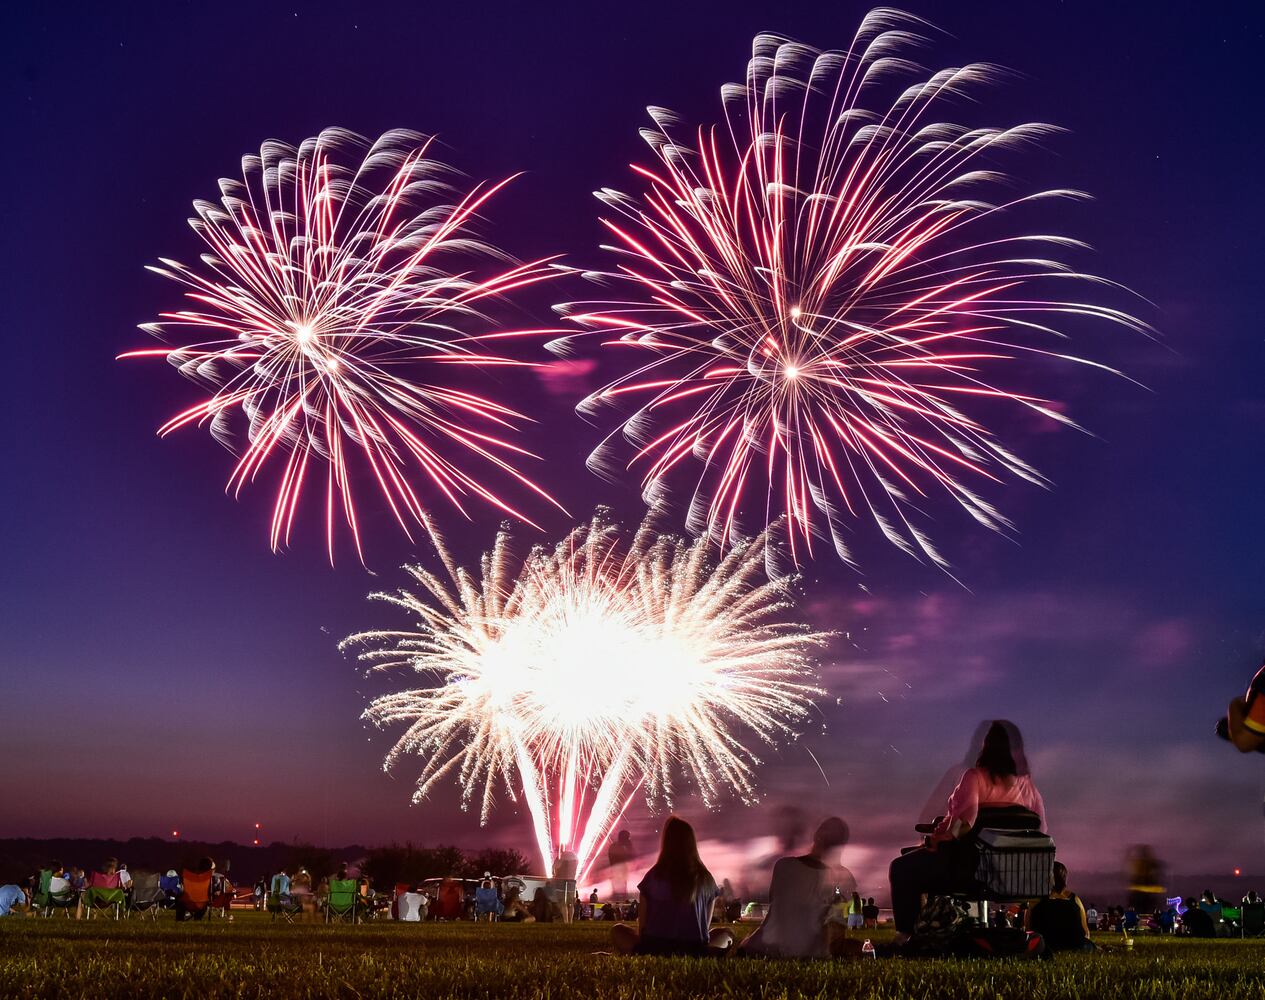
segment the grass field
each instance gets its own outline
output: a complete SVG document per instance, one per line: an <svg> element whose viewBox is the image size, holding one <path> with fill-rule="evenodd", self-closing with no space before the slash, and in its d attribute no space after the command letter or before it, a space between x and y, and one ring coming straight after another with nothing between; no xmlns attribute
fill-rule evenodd
<svg viewBox="0 0 1265 1000"><path fill-rule="evenodd" d="M1137 940L1134 951L1060 957L1053 961L862 960L806 963L779 961L622 958L592 954L608 945L603 925L439 925L290 926L273 924L266 916L246 912L231 923L178 924L166 917L159 923L7 919L0 921L0 997L407 997L431 1000L460 997L606 1000L610 998L876 998L1073 998L1096 997L1190 1000L1259 997L1265 994L1265 941Z"/></svg>

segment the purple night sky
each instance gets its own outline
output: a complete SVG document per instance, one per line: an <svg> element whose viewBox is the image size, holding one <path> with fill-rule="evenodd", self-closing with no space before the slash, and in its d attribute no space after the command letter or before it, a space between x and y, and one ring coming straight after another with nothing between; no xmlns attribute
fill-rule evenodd
<svg viewBox="0 0 1265 1000"><path fill-rule="evenodd" d="M478 179L527 170L489 213L491 238L522 258L564 251L579 266L599 261L596 187L627 187L647 103L669 107L695 122L718 114L718 86L741 76L755 32L772 29L822 48L846 44L866 7L859 4L677 4L656 14L631 5L229 4L11 10L5 17L8 221L2 238L10 372L2 395L5 516L0 523L0 681L6 722L0 735L0 836L183 836L248 841L258 820L268 838L370 843L401 839L530 845L525 817L504 804L486 831L458 808L455 788L410 808L411 771L380 772L388 739L357 721L367 697L382 690L335 649L347 633L400 621L364 595L403 582L398 565L421 557L381 517L369 523L368 572L347 548L331 570L315 516L305 519L290 553L268 552L269 482L235 502L223 494L231 456L195 429L160 442L153 430L195 392L161 362L114 362L117 352L148 344L136 327L178 301L176 289L142 269L161 255L191 260L202 248L183 220L269 136L296 142L334 123L371 136L396 126L440 134L448 160ZM1139 840L1180 871L1262 871L1261 766L1213 739L1213 720L1257 668L1265 642L1265 534L1262 530L1265 344L1259 319L1262 136L1254 116L1265 14L1244 8L999 3L908 4L949 32L926 58L931 65L989 59L1022 71L981 118L1054 121L1071 133L1023 162L1034 180L1090 190L1097 200L1051 221L1096 247L1091 266L1148 298L1136 310L1164 333L1162 343L1102 328L1073 344L1082 354L1124 367L1145 389L1100 373L1065 370L1061 397L1092 436L1017 426L1005 438L1056 483L1051 491L1009 484L991 496L1020 529L1013 540L990 534L950 507L935 507L932 530L962 585L856 529L862 576L824 554L805 569L804 610L814 624L844 633L822 661L827 697L803 738L768 756L762 807L705 810L688 796L677 805L716 849L758 855L787 804L844 815L855 834L846 859L877 895L879 874L983 718L1008 717L1021 727L1062 858L1075 870L1115 870ZM581 462L601 433L572 414L571 403L601 375L582 364L547 378L506 376L502 394L541 420L527 440L545 456L538 474L579 518L604 501L629 521L641 513L637 492L592 478ZM469 560L490 543L500 519L490 511L467 525L443 520L459 556ZM546 324L549 302L585 294L549 288L527 301ZM639 846L650 846L655 817L633 812ZM542 512L547 541L570 526L564 515Z"/></svg>

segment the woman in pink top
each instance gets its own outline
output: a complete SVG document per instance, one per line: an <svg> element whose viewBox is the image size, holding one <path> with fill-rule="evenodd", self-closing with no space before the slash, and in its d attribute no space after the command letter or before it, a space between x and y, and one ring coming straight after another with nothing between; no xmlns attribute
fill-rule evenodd
<svg viewBox="0 0 1265 1000"><path fill-rule="evenodd" d="M889 873L895 928L902 936L911 934L920 911L922 894L940 895L968 889L973 878L974 849L962 839L970 834L982 809L1025 810L1035 815L1037 828L1045 830L1045 814L1043 801L1028 772L1017 727L1007 721L996 721L987 729L975 766L966 770L949 799L945 815L936 824L924 847L903 854L891 863Z"/></svg>

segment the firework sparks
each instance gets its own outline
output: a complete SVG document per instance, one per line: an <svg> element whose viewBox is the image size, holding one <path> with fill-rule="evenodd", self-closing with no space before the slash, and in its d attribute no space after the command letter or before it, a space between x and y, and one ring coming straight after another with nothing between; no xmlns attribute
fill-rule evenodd
<svg viewBox="0 0 1265 1000"><path fill-rule="evenodd" d="M507 182L480 184L461 195L456 172L428 155L433 139L406 131L391 131L372 143L351 133L332 128L294 148L272 140L243 161L243 180L221 180L221 203L196 202L192 227L209 249L196 269L168 259L149 269L184 286L192 306L141 328L164 339L197 335L199 342L125 353L122 357L160 356L211 393L162 425L161 436L190 424L207 425L215 438L240 455L228 483L235 496L270 465L280 467L269 538L274 551L288 544L302 496L317 467L325 465L326 539L333 560L336 524L343 520L363 561L355 482L359 476L372 483L406 534L419 525L429 533L431 502L417 482L464 514L471 497L523 518L480 474L490 470L549 500L513 463L530 455L505 436L523 417L508 406L453 383L454 366L492 367L524 364L494 353L491 342L546 333L540 330L496 329L481 310L488 300L547 279L559 271L550 258L517 265L469 232L478 212ZM461 263L468 258L492 273L477 277ZM245 442L234 432L244 424Z"/></svg>
<svg viewBox="0 0 1265 1000"><path fill-rule="evenodd" d="M963 104L998 75L992 66L970 65L925 76L903 56L919 39L917 18L882 9L866 16L848 52L821 52L773 35L757 36L745 83L722 88L726 126L684 135L674 114L651 107L653 126L642 133L659 162L633 168L645 190L636 198L607 188L596 195L613 214L603 219L617 264L586 276L611 289L610 298L559 305L557 310L588 332L551 343L562 354L582 335L605 335L604 347L623 350L624 374L579 404L582 414L615 406L622 422L590 457L590 468L608 475L639 467L647 502L661 500L678 468L697 463L686 526L725 545L743 518L785 516L792 558L811 556L814 537L829 536L840 558L852 562L843 529L859 516L874 520L888 540L915 556L946 564L918 523L921 503L945 492L982 525L1003 531L1011 524L979 491L1009 474L1042 485L1041 475L1004 445L986 423L1002 405L1075 426L1049 399L1013 387L1039 362L1071 362L1106 368L1060 351L1058 324L1078 316L1145 331L1143 323L1109 306L1066 300L1058 288L1110 285L1054 258L1081 244L1061 236L1015 230L1015 220L1030 208L1081 194L1056 189L996 198L1013 183L995 167L1007 152L1038 143L1058 130L1043 124L973 129L939 117L955 99ZM893 102L882 98L890 81L905 78ZM619 432L633 445L631 459L618 441Z"/></svg>
<svg viewBox="0 0 1265 1000"><path fill-rule="evenodd" d="M563 850L576 853L581 880L640 783L650 801L671 801L675 773L682 772L708 803L727 791L751 801L757 757L742 733L766 744L791 734L815 695L810 655L827 637L783 617L791 602L791 578L768 580L762 574L769 534L738 543L717 564L703 538L691 543L655 532L647 521L631 539L601 510L589 524L576 528L553 549L535 548L524 560L513 557L509 533L502 531L476 577L444 557L446 578L417 566L408 568L419 590L373 595L403 608L416 620L415 630L368 632L345 640L373 670L407 669L430 676L436 684L378 697L364 715L379 726L402 723L408 727L387 757L387 768L406 754L425 759L413 799L420 800L444 777L456 775L467 803L477 800L485 822L498 791L527 802L545 869Z"/></svg>

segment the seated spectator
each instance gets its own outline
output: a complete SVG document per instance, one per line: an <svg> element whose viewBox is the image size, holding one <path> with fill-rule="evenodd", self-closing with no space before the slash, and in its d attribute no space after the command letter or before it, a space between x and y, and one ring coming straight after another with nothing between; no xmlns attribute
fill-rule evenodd
<svg viewBox="0 0 1265 1000"><path fill-rule="evenodd" d="M202 857L192 869L185 869L181 876L181 890L176 900L175 915L177 921L188 919L202 920L211 906L211 889L215 864L212 858Z"/></svg>
<svg viewBox="0 0 1265 1000"><path fill-rule="evenodd" d="M432 910L435 919L454 920L462 920L464 904L464 893L461 885L454 879L450 877L445 877L441 881L436 891L436 900Z"/></svg>
<svg viewBox="0 0 1265 1000"><path fill-rule="evenodd" d="M1156 928L1160 933L1167 934L1172 934L1175 928L1177 913L1176 908L1171 904L1166 903L1163 908L1158 911L1155 918Z"/></svg>
<svg viewBox="0 0 1265 1000"><path fill-rule="evenodd" d="M1204 892L1199 903L1199 908L1205 912L1213 919L1214 923L1221 919L1222 912L1222 903L1215 895L1211 889Z"/></svg>
<svg viewBox="0 0 1265 1000"><path fill-rule="evenodd" d="M73 888L77 893L82 892L86 887L87 880L85 870L81 867L76 866L71 869L69 877Z"/></svg>
<svg viewBox="0 0 1265 1000"><path fill-rule="evenodd" d="M838 856L849 835L847 824L839 817L829 817L817 828L810 851L804 856L779 858L773 869L769 907L762 923L741 945L742 953L779 957L828 957L831 952L827 916L837 887L843 886L845 892L851 889L852 875L838 865ZM859 896L854 892L850 895L859 905Z"/></svg>
<svg viewBox="0 0 1265 1000"><path fill-rule="evenodd" d="M85 908L90 910L94 906L121 906L127 901L121 886L121 879L117 869L118 861L112 858L107 860L102 871L93 871L86 880L85 889L79 900L76 911L76 919L82 918Z"/></svg>
<svg viewBox="0 0 1265 1000"><path fill-rule="evenodd" d="M550 899L545 889L541 887L535 891L530 907L531 913L536 922L546 923L555 921L555 905Z"/></svg>
<svg viewBox="0 0 1265 1000"><path fill-rule="evenodd" d="M159 880L160 888L167 897L167 901L164 905L169 908L174 906L181 889L179 874L173 869L169 869Z"/></svg>
<svg viewBox="0 0 1265 1000"><path fill-rule="evenodd" d="M406 890L398 895L396 903L397 919L404 922L421 922L426 920L427 914L427 896L415 885L409 885Z"/></svg>
<svg viewBox="0 0 1265 1000"><path fill-rule="evenodd" d="M1139 925L1139 916L1133 905L1129 905L1124 911L1121 920L1121 926L1124 933L1128 934L1136 931Z"/></svg>
<svg viewBox="0 0 1265 1000"><path fill-rule="evenodd" d="M300 866L290 881L290 899L308 919L316 920L317 904L313 888L311 875L305 867Z"/></svg>
<svg viewBox="0 0 1265 1000"><path fill-rule="evenodd" d="M65 868L59 862L54 862L50 869L50 879L46 890L53 896L66 895L74 890Z"/></svg>
<svg viewBox="0 0 1265 1000"><path fill-rule="evenodd" d="M289 897L291 888L291 879L284 866L272 877L270 884L269 892L278 897Z"/></svg>
<svg viewBox="0 0 1265 1000"><path fill-rule="evenodd" d="M30 912L28 895L25 889L15 884L6 884L0 887L0 917L15 915L26 915Z"/></svg>
<svg viewBox="0 0 1265 1000"><path fill-rule="evenodd" d="M1086 910L1087 927L1092 931L1098 930L1099 924L1099 913L1094 903L1090 903Z"/></svg>
<svg viewBox="0 0 1265 1000"><path fill-rule="evenodd" d="M535 922L529 907L522 901L520 889L516 886L508 891L504 901L503 910L501 917L502 922Z"/></svg>
<svg viewBox="0 0 1265 1000"><path fill-rule="evenodd" d="M481 920L485 919L490 922L501 915L503 908L498 892L489 879L484 879L475 892L475 911L476 919Z"/></svg>
<svg viewBox="0 0 1265 1000"><path fill-rule="evenodd" d="M65 869L58 861L52 861L48 868L40 872L35 881L35 886L31 901L32 908L49 908L55 905L65 907L75 901L75 895Z"/></svg>
<svg viewBox="0 0 1265 1000"><path fill-rule="evenodd" d="M724 928L711 929L712 913L719 891L716 881L700 859L693 827L677 816L671 816L665 821L658 859L639 884L639 919L637 927L621 923L611 929L615 948L622 954L689 955L726 954L733 943L733 934Z"/></svg>
<svg viewBox="0 0 1265 1000"><path fill-rule="evenodd" d="M1086 912L1079 898L1068 889L1068 874L1064 863L1056 861L1052 865L1050 893L1034 905L1025 915L1025 929L1041 934L1049 951L1092 950L1094 946L1091 939Z"/></svg>
<svg viewBox="0 0 1265 1000"><path fill-rule="evenodd" d="M974 881L975 849L963 840L971 834L981 808L1021 807L1035 814L1039 830L1046 829L1043 801L1028 772L1020 734L1013 724L999 720L992 723L985 735L975 766L965 771L949 800L946 811L923 847L908 851L892 861L889 872L894 920L900 942L911 935L920 912L922 896L954 893L969 888Z"/></svg>
<svg viewBox="0 0 1265 1000"><path fill-rule="evenodd" d="M1182 914L1182 921L1183 933L1188 936L1202 938L1212 938L1216 936L1216 926L1210 915L1199 905L1194 898L1185 900L1186 911Z"/></svg>
<svg viewBox="0 0 1265 1000"><path fill-rule="evenodd" d="M231 906L235 893L235 888L225 871L216 870L212 871L210 907L221 910L221 915L227 915L232 920Z"/></svg>
<svg viewBox="0 0 1265 1000"><path fill-rule="evenodd" d="M1265 934L1265 902L1253 889L1243 898L1241 913L1242 931L1245 936L1259 937Z"/></svg>
<svg viewBox="0 0 1265 1000"><path fill-rule="evenodd" d="M119 878L119 887L126 893L130 892L132 885L133 879L126 862L119 862L117 871Z"/></svg>

